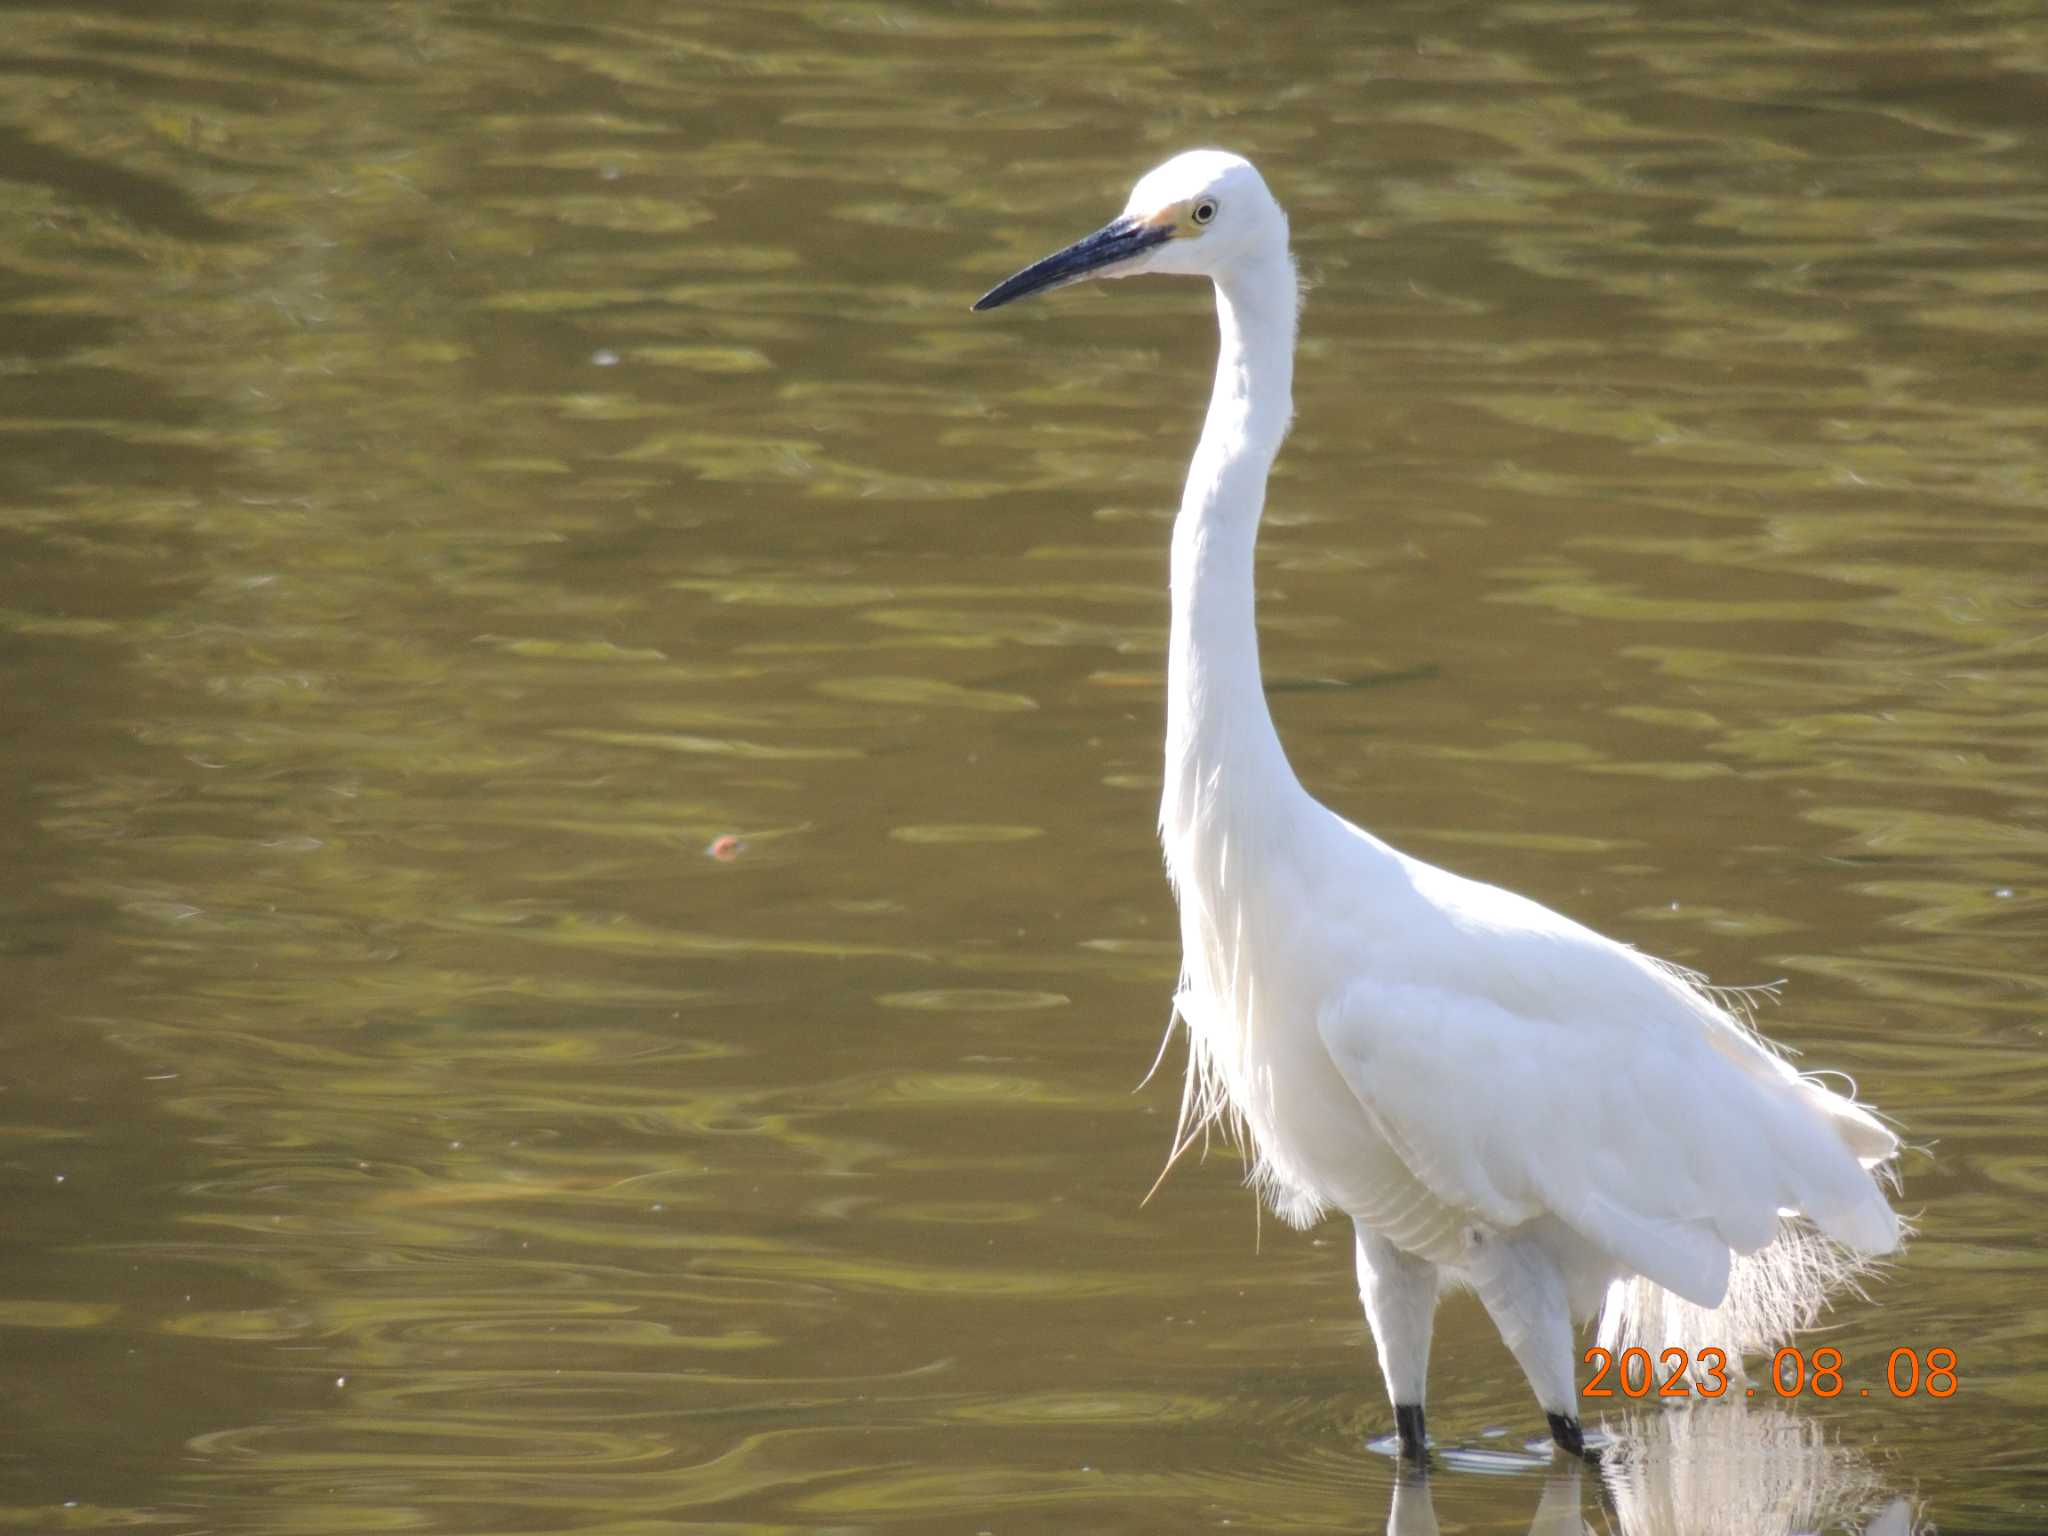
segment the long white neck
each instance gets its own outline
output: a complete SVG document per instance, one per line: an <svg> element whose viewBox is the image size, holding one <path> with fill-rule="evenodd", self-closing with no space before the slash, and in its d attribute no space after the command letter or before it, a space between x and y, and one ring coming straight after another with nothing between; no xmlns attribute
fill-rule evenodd
<svg viewBox="0 0 2048 1536"><path fill-rule="evenodd" d="M1289 425L1297 303L1295 270L1282 246L1216 280L1220 348L1213 393L1200 443L1193 457L1172 540L1165 781L1160 823L1169 861L1183 877L1200 830L1242 806L1288 804L1302 793L1282 750L1263 694L1255 617L1254 550L1269 470Z"/></svg>

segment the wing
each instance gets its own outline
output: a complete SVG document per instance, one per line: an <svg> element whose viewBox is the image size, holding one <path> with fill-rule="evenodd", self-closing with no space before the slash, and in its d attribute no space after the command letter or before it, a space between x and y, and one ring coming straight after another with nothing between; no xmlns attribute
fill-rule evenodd
<svg viewBox="0 0 2048 1536"><path fill-rule="evenodd" d="M1714 1036L1700 1010L1715 1010L1632 952L1535 908L1551 926L1464 936L1471 962L1461 972L1452 954L1428 954L1393 979L1353 981L1318 1020L1323 1045L1370 1121L1435 1198L1502 1229L1550 1214L1633 1270L1699 1306L1716 1307L1726 1290L1731 1252L1753 1253L1776 1237L1781 1210L1803 1212L1832 1237L1865 1251L1886 1251L1897 1243L1896 1218L1824 1100L1835 1100L1741 1035L1761 1064ZM1512 1005L1518 969L1525 973L1521 1006ZM1836 1100L1859 1121L1869 1118L1846 1101Z"/></svg>

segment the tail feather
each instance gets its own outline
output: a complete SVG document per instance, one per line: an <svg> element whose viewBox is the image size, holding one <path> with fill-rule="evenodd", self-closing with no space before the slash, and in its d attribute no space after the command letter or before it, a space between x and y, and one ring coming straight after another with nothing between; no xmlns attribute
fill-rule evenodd
<svg viewBox="0 0 2048 1536"><path fill-rule="evenodd" d="M1833 1090L1816 1075L1809 1075L1801 1079L1810 1099L1826 1116L1831 1126L1867 1171L1889 1162L1897 1156L1901 1145L1899 1136L1865 1105L1856 1100L1852 1081L1846 1094Z"/></svg>
<svg viewBox="0 0 2048 1536"><path fill-rule="evenodd" d="M1803 1073L1755 1027L1754 1004L1776 995L1774 987L1731 989L1711 987L1699 974L1653 961L1704 1011L1710 1043L1761 1083L1775 1086L1774 1113L1753 1128L1767 1140L1765 1161L1777 1180L1781 1206L1775 1235L1755 1251L1743 1252L1749 1240L1768 1234L1759 1224L1737 1231L1738 1210L1721 1211L1715 1233L1732 1244L1725 1296L1713 1308L1691 1303L1641 1274L1611 1283L1602 1308L1597 1341L1609 1350L1686 1348L1696 1363L1700 1349L1719 1348L1731 1375L1740 1372L1743 1355L1774 1351L1795 1334L1813 1325L1838 1291L1862 1294L1862 1284L1909 1233L1887 1197L1896 1190L1900 1136L1868 1105L1858 1101L1853 1080L1826 1081L1840 1074Z"/></svg>
<svg viewBox="0 0 2048 1536"><path fill-rule="evenodd" d="M1641 1276L1614 1281L1608 1288L1599 1323L1598 1344L1612 1352L1639 1346L1655 1357L1671 1346L1686 1349L1696 1368L1701 1350L1712 1347L1722 1352L1730 1377L1741 1377L1743 1356L1773 1352L1797 1333L1812 1327L1840 1291L1864 1296L1863 1284L1880 1266L1880 1261L1831 1239L1801 1217L1782 1217L1776 1239L1755 1253L1732 1255L1726 1296L1716 1308L1699 1307Z"/></svg>

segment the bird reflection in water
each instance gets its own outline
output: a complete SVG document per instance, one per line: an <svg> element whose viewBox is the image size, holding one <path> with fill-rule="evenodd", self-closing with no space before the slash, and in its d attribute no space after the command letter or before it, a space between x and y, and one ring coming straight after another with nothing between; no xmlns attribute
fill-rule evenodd
<svg viewBox="0 0 2048 1536"><path fill-rule="evenodd" d="M1520 1455L1451 1449L1440 1454L1436 1474L1404 1461L1394 1483L1386 1529L1389 1536L1438 1536L1437 1495L1454 1512L1459 1473L1509 1474L1541 1468L1546 1474L1528 1529L1529 1536L1734 1536L1786 1536L1815 1531L1853 1531L1863 1536L1914 1536L1929 1529L1911 1502L1887 1487L1869 1456L1829 1438L1822 1426L1779 1409L1754 1409L1729 1405L1676 1409L1605 1424L1600 1460L1589 1466Z"/></svg>

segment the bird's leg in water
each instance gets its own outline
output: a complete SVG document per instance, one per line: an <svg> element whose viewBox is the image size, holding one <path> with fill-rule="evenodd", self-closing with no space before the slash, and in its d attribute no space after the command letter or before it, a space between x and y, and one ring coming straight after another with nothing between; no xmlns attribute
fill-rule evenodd
<svg viewBox="0 0 2048 1536"><path fill-rule="evenodd" d="M1398 1436L1401 1454L1408 1459L1420 1462L1426 1460L1427 1450L1424 1408L1420 1403L1396 1405L1395 1410Z"/></svg>
<svg viewBox="0 0 2048 1536"><path fill-rule="evenodd" d="M1573 1456L1587 1458L1577 1406L1573 1361L1571 1312L1562 1271L1549 1251L1533 1236L1473 1232L1466 1250L1463 1270L1531 1384L1557 1445Z"/></svg>
<svg viewBox="0 0 2048 1536"><path fill-rule="evenodd" d="M1440 1285L1436 1265L1403 1251L1361 1223L1354 1220L1359 1287L1389 1398L1394 1406L1402 1454L1418 1461L1426 1455L1423 1406L1433 1315Z"/></svg>
<svg viewBox="0 0 2048 1536"><path fill-rule="evenodd" d="M1556 1444L1568 1454L1589 1461L1597 1461L1597 1454L1588 1450L1584 1443L1582 1426L1579 1419L1551 1411L1547 1417L1552 1436Z"/></svg>

